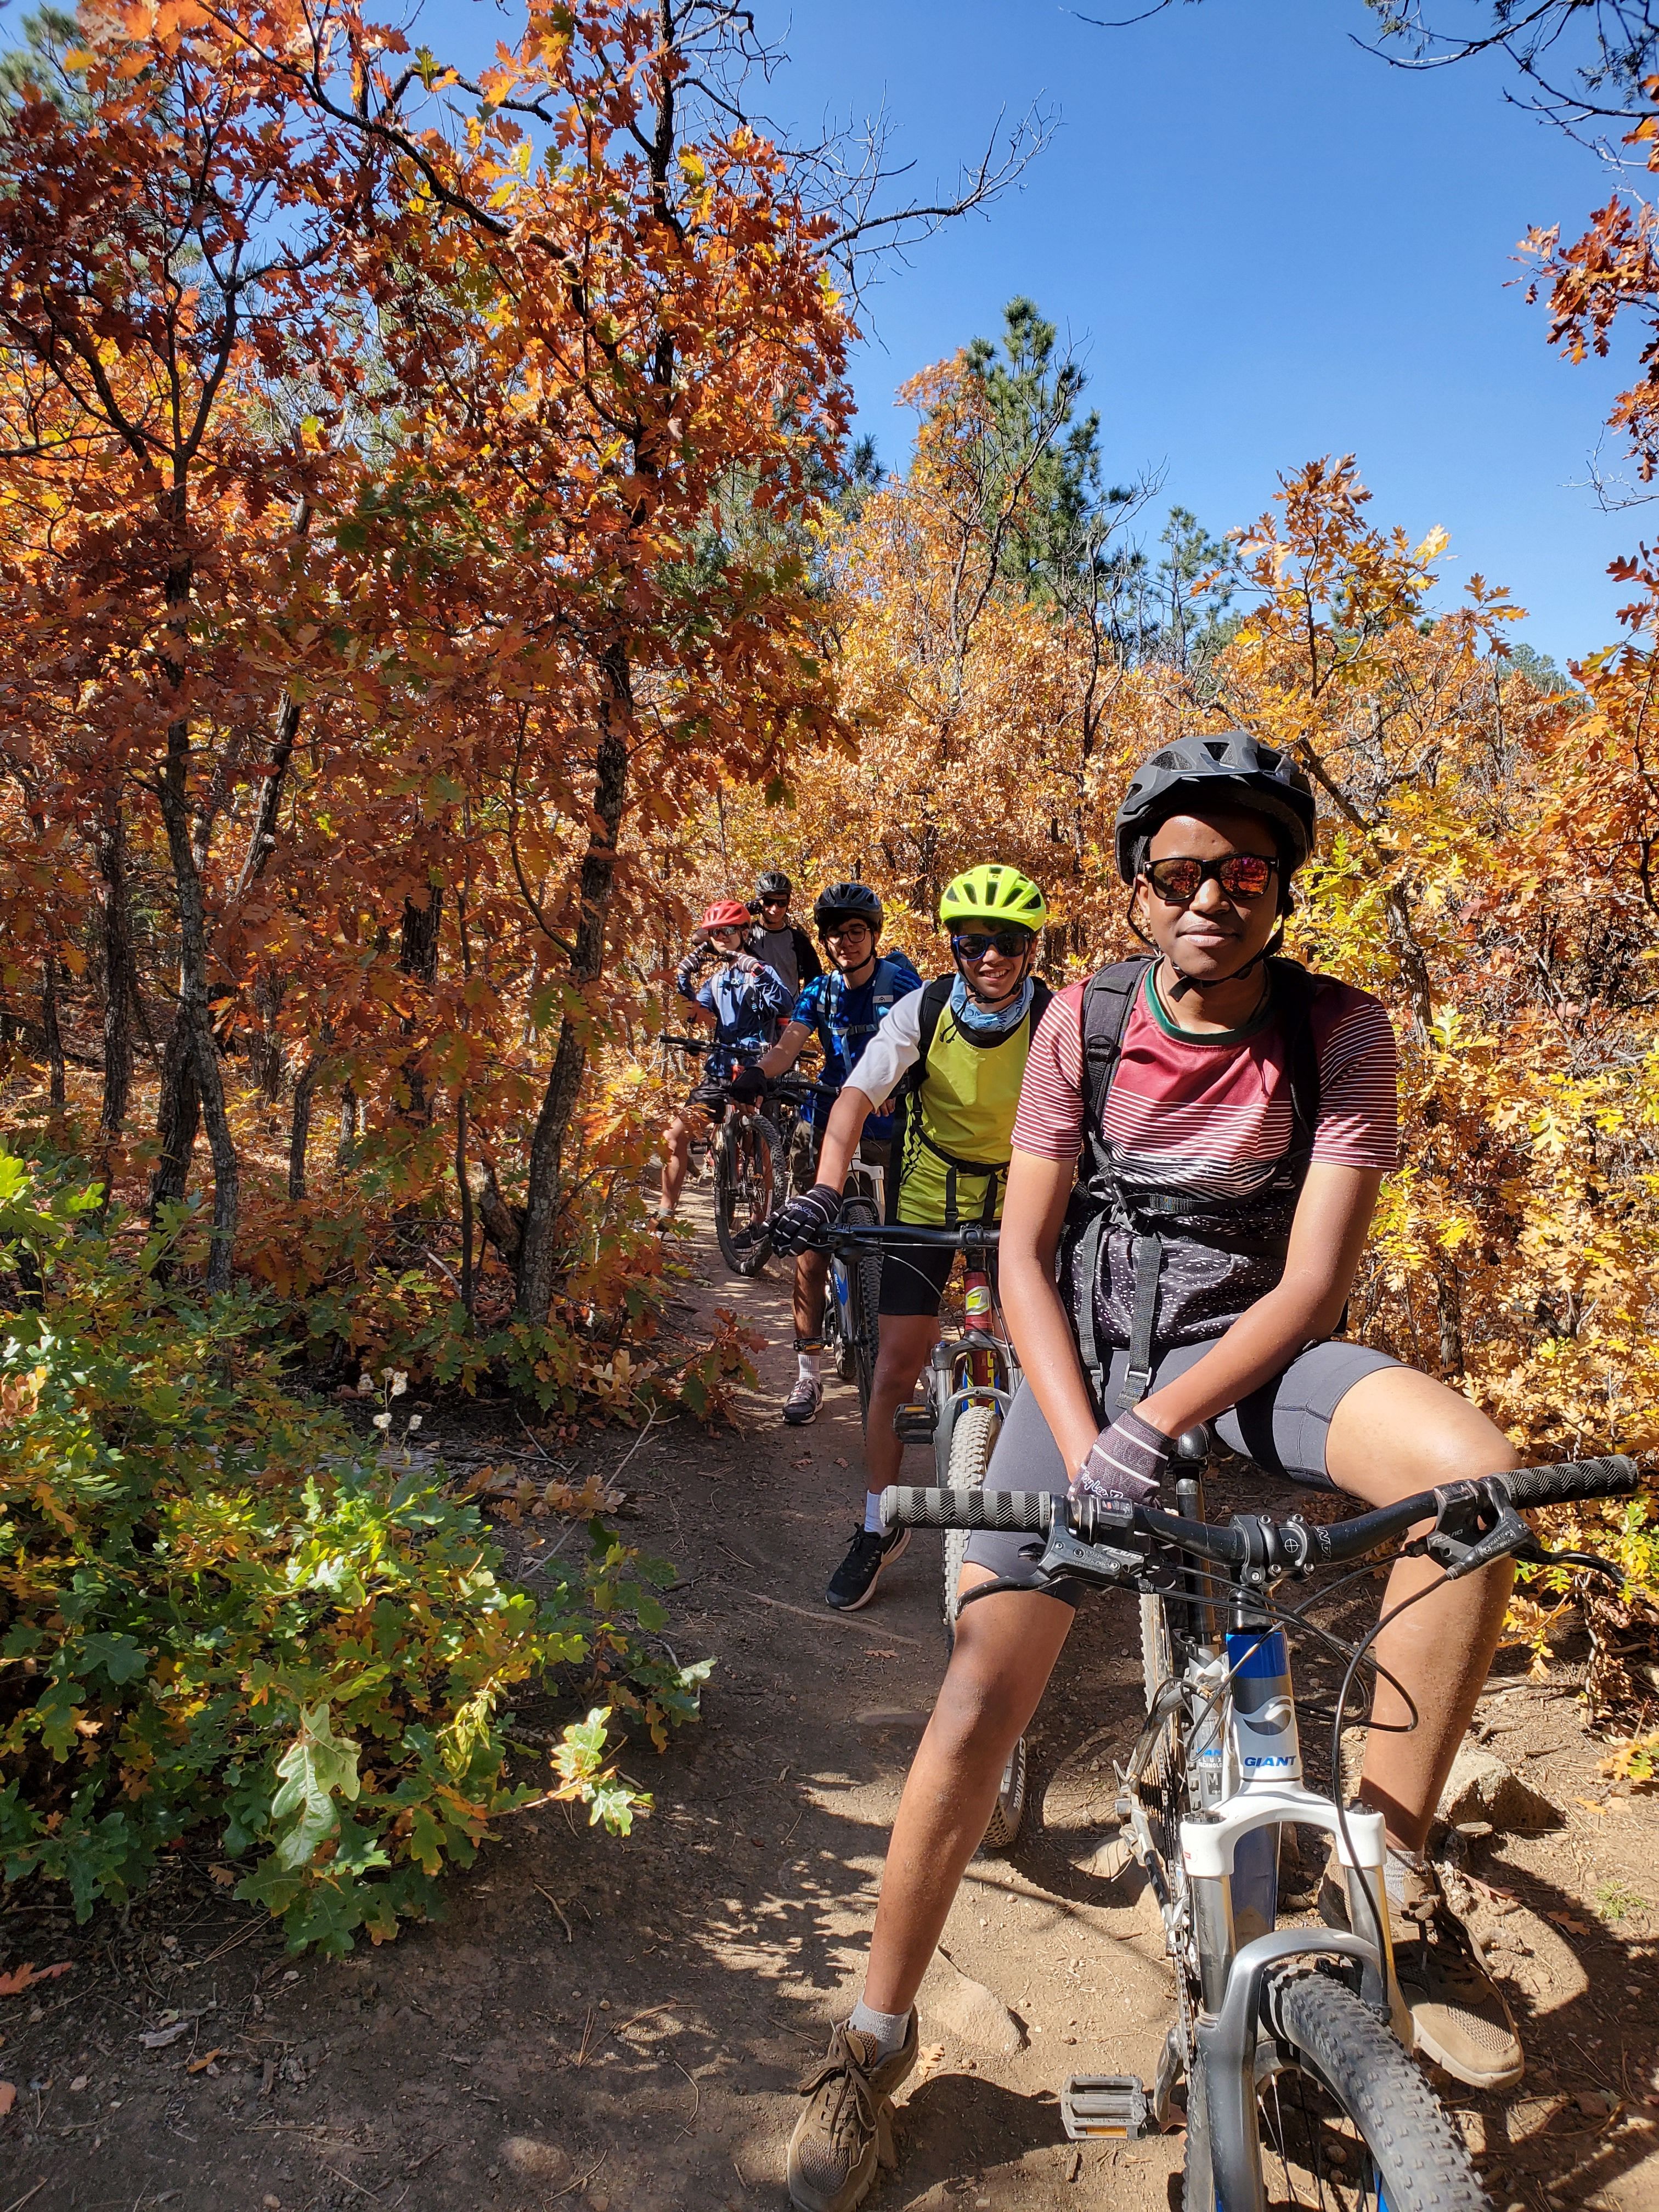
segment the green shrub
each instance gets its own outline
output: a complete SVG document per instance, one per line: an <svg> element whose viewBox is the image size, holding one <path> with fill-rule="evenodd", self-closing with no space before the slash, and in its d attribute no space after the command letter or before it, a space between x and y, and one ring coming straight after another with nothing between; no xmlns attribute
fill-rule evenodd
<svg viewBox="0 0 1659 2212"><path fill-rule="evenodd" d="M249 1863L236 1893L281 1917L292 1948L348 1949L360 1928L383 1941L405 1914L429 1911L445 1865L471 1863L494 1816L542 1795L578 1800L614 1832L649 1802L606 1760L612 1710L635 1712L660 1747L672 1723L695 1716L702 1668L659 1661L641 1638L663 1619L647 1585L672 1578L591 1519L586 1560L544 1567L534 1595L507 1584L476 1505L446 1496L441 1472L363 1445L338 1415L303 1403L285 1386L268 1310L242 1294L204 1305L156 1285L157 1237L125 1261L91 1220L95 1196L0 1152L0 1263L15 1271L0 1329L0 1863L8 1881L35 1874L69 1883L78 1917L141 1887L161 1851L209 1827L224 1856ZM508 1693L554 1667L578 1668L603 1685L601 1704L565 1730L542 1790L508 1780Z"/></svg>

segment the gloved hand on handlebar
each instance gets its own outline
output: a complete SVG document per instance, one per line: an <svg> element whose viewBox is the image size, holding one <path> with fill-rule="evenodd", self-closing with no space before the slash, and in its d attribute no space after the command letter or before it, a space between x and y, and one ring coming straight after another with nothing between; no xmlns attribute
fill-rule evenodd
<svg viewBox="0 0 1659 2212"><path fill-rule="evenodd" d="M1175 1440L1152 1425L1132 1409L1125 1409L1097 1437L1071 1483L1069 1494L1073 1500L1085 1495L1149 1504L1158 1498L1161 1481L1175 1450Z"/></svg>
<svg viewBox="0 0 1659 2212"><path fill-rule="evenodd" d="M842 1193L829 1184L816 1183L807 1191L792 1197L774 1217L769 1229L773 1251L784 1255L808 1249L819 1243L841 1210Z"/></svg>

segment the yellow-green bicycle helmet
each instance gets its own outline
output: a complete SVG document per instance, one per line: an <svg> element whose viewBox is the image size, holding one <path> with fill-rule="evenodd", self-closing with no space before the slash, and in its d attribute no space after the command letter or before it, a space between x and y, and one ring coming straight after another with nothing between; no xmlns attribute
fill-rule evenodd
<svg viewBox="0 0 1659 2212"><path fill-rule="evenodd" d="M1030 878L1006 864L994 862L977 865L957 876L946 887L940 900L939 919L942 927L953 931L971 924L1017 925L1037 933L1047 921L1048 908L1042 892Z"/></svg>

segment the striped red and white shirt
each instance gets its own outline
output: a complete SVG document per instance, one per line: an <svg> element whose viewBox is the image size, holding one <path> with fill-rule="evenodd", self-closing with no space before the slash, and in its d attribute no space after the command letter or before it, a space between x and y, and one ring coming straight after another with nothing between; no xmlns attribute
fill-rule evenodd
<svg viewBox="0 0 1659 2212"><path fill-rule="evenodd" d="M1152 989L1149 971L1130 1012L1102 1109L1102 1133L1117 1181L1127 1193L1170 1194L1245 1214L1273 1179L1291 1143L1294 1121L1285 1035L1271 1008L1243 1030L1200 1036L1175 1028ZM1385 1009L1370 994L1328 977L1317 977L1309 1017L1321 1080L1311 1160L1387 1172L1398 1164L1397 1046ZM1082 983L1056 994L1032 1042L1012 1134L1013 1149L1056 1161L1076 1158L1084 1141ZM1278 1278L1278 1262L1182 1244L1179 1229L1172 1231L1159 1294L1158 1338L1167 1344L1217 1335ZM1096 1316L1103 1342L1127 1343L1133 1308L1133 1236L1116 1229L1103 1242Z"/></svg>

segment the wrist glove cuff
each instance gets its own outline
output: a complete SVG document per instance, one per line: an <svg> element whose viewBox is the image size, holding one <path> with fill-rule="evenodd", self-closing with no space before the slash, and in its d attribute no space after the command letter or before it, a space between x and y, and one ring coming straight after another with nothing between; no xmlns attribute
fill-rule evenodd
<svg viewBox="0 0 1659 2212"><path fill-rule="evenodd" d="M1150 1503L1158 1496L1160 1483L1174 1450L1174 1441L1130 1409L1124 1411L1097 1437L1072 1483L1072 1494L1122 1498L1133 1503Z"/></svg>

